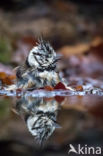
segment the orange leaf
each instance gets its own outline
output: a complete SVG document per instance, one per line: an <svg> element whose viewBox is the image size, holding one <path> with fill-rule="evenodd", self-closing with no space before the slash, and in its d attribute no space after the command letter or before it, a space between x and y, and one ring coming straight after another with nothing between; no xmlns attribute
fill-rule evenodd
<svg viewBox="0 0 103 156"><path fill-rule="evenodd" d="M10 85L14 83L7 77L4 79L2 79L2 83L8 85Z"/></svg>
<svg viewBox="0 0 103 156"><path fill-rule="evenodd" d="M54 90L52 86L45 86L44 89L49 91L53 91Z"/></svg>
<svg viewBox="0 0 103 156"><path fill-rule="evenodd" d="M0 73L0 79L5 79L7 75L5 74L7 73L1 72Z"/></svg>
<svg viewBox="0 0 103 156"><path fill-rule="evenodd" d="M76 91L83 91L83 87L80 85L78 86L76 86Z"/></svg>
<svg viewBox="0 0 103 156"><path fill-rule="evenodd" d="M16 79L16 76L14 75L7 75L6 73L2 72L0 72L0 78L3 84L9 85L13 84L14 79Z"/></svg>
<svg viewBox="0 0 103 156"><path fill-rule="evenodd" d="M15 80L16 79L16 75L8 75L8 78L11 80Z"/></svg>

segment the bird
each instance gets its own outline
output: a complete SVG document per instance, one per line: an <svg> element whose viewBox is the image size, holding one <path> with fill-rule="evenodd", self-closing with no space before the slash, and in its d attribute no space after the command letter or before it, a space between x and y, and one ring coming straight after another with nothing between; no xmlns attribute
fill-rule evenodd
<svg viewBox="0 0 103 156"><path fill-rule="evenodd" d="M56 67L58 60L60 60L60 56L58 56L53 48L50 44L50 43L42 39L39 39L35 47L32 48L29 53L25 60L25 62L21 65L16 68L16 85L8 86L10 87L6 90L19 89L17 88L21 89L28 90L44 88L45 86L49 86L54 87L60 82L62 82L66 87L68 89L72 90L72 88L68 87L67 84L66 80L62 77L61 76L59 72L57 72L57 68Z"/></svg>
<svg viewBox="0 0 103 156"><path fill-rule="evenodd" d="M59 73L56 71L56 67L57 61L61 58L57 56L56 53L52 47L49 42L47 42L42 39L37 43L37 44L29 53L24 64L18 67L16 72L17 82L17 88L29 89L33 88L34 89L42 88L46 86L52 86L52 87L56 86L59 82L64 81L61 77Z"/></svg>

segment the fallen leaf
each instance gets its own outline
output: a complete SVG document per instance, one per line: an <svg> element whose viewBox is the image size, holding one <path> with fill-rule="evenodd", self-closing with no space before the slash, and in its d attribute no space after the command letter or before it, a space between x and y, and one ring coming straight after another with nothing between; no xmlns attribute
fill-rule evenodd
<svg viewBox="0 0 103 156"><path fill-rule="evenodd" d="M1 80L6 78L6 73L2 72L0 72L0 78Z"/></svg>
<svg viewBox="0 0 103 156"><path fill-rule="evenodd" d="M2 83L5 85L10 85L14 83L7 77L4 79L2 79Z"/></svg>
<svg viewBox="0 0 103 156"><path fill-rule="evenodd" d="M8 78L11 80L15 80L16 79L16 75L8 75Z"/></svg>
<svg viewBox="0 0 103 156"><path fill-rule="evenodd" d="M45 86L44 89L49 91L53 91L54 90L52 86Z"/></svg>
<svg viewBox="0 0 103 156"><path fill-rule="evenodd" d="M14 75L9 75L3 72L0 72L0 80L1 80L3 85L9 85L13 84L15 79L16 79L16 76Z"/></svg>
<svg viewBox="0 0 103 156"><path fill-rule="evenodd" d="M65 85L61 82L60 82L53 88L56 89L62 89L66 90L66 89Z"/></svg>
<svg viewBox="0 0 103 156"><path fill-rule="evenodd" d="M78 87L77 85L75 89L77 90L75 91L83 91L83 87L80 85Z"/></svg>

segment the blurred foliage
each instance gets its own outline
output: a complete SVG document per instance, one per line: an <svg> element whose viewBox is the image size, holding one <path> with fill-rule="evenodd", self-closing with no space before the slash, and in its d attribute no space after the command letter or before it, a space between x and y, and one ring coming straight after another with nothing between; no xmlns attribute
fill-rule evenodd
<svg viewBox="0 0 103 156"><path fill-rule="evenodd" d="M7 63L11 62L10 61L11 56L12 52L12 40L14 40L13 37L12 32L10 28L10 23L9 25L8 17L4 17L6 16L1 12L0 17L0 62Z"/></svg>
<svg viewBox="0 0 103 156"><path fill-rule="evenodd" d="M12 51L11 40L10 42L8 38L6 38L2 37L4 38L0 37L0 62L7 63L11 62L10 61Z"/></svg>
<svg viewBox="0 0 103 156"><path fill-rule="evenodd" d="M1 99L0 100L0 120L7 117L8 116L10 111L9 108L10 99L5 99L7 100Z"/></svg>

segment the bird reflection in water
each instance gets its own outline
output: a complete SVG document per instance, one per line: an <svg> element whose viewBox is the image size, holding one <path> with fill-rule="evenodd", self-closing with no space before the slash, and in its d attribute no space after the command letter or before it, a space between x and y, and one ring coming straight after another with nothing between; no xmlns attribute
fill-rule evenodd
<svg viewBox="0 0 103 156"><path fill-rule="evenodd" d="M16 109L20 116L23 116L24 121L25 120L27 127L29 131L34 137L37 143L42 146L45 142L52 134L56 128L60 128L60 126L56 121L57 116L59 107L60 107L59 103L54 99L53 98L47 99L49 98L39 98L27 97L23 96L22 98L17 101L16 105Z"/></svg>

